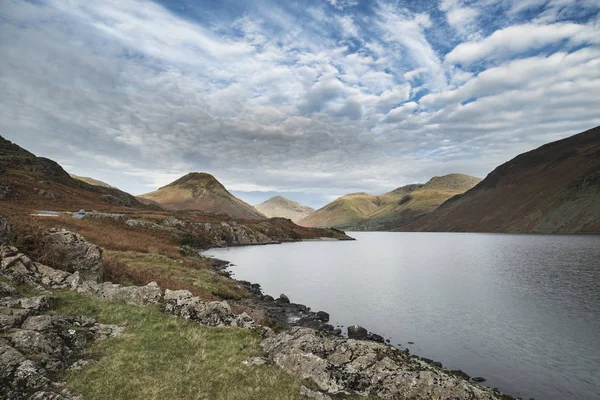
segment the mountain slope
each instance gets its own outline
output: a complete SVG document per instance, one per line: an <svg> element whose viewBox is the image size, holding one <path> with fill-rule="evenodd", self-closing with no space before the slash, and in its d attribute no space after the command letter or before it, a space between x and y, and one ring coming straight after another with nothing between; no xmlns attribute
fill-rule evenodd
<svg viewBox="0 0 600 400"><path fill-rule="evenodd" d="M61 210L77 210L83 208L104 209L110 207L144 207L135 197L118 189L95 186L73 178L57 163L47 158L38 157L17 145L0 136L0 201L8 201L3 207L15 206L19 208Z"/></svg>
<svg viewBox="0 0 600 400"><path fill-rule="evenodd" d="M498 167L481 182L462 196L450 199L435 211L423 218L399 229L403 231L462 231L485 232L529 232L552 233L600 232L600 126L585 132L554 142L520 155Z"/></svg>
<svg viewBox="0 0 600 400"><path fill-rule="evenodd" d="M225 213L239 218L248 219L261 219L265 217L253 207L234 196L215 178L211 174L194 172L188 174L169 184L153 192L141 195L139 197L153 201L168 209L175 210L195 210L210 213Z"/></svg>
<svg viewBox="0 0 600 400"><path fill-rule="evenodd" d="M379 196L372 196L365 193L345 196L338 199L324 207L300 222L301 225L310 226L329 226L357 230L388 230L400 227L434 210L446 200L471 188L481 180L468 175L458 174L450 174L440 177L434 177L425 184L413 184L404 186Z"/></svg>
<svg viewBox="0 0 600 400"><path fill-rule="evenodd" d="M277 217L287 218L296 223L315 211L315 210L310 207L304 206L298 203L280 196L275 196L256 206L254 208L269 218Z"/></svg>
<svg viewBox="0 0 600 400"><path fill-rule="evenodd" d="M112 186L104 182L97 180L93 178L89 177L78 176L74 174L70 174L71 177L77 180L82 181L91 185L103 187L108 188L114 188L114 186Z"/></svg>
<svg viewBox="0 0 600 400"><path fill-rule="evenodd" d="M350 227L356 225L383 204L377 196L373 196L366 193L354 193L343 196L337 199L311 214L299 222L300 226L315 227Z"/></svg>

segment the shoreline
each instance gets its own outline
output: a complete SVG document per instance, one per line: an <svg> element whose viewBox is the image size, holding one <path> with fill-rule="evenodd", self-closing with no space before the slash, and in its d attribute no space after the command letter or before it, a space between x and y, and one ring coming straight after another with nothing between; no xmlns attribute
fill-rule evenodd
<svg viewBox="0 0 600 400"><path fill-rule="evenodd" d="M373 332L362 326L356 325L345 327L345 333L342 329L343 325L334 326L329 323L329 313L323 310L315 311L303 304L291 302L287 295L282 293L277 299L270 295L264 294L260 284L234 278L233 273L229 268L236 266L231 262L211 256L209 257L216 262L213 265L216 272L221 275L233 280L249 291L251 295L249 298L234 301L230 300L235 304L265 313L268 317L270 323L275 322L276 327L281 331L289 331L294 328L309 328L335 338L356 339L385 345L401 352L414 359L419 360L438 370L462 379L472 384L493 389L482 384L488 380L480 376L471 376L460 369L449 369L444 367L442 362L412 354L408 348L392 344L389 338ZM350 327L364 330L363 337L349 337ZM504 394L506 400L521 399L510 395ZM314 241L314 240L291 241L293 242ZM238 246L226 246L230 247L240 247ZM203 250L202 253L210 250Z"/></svg>

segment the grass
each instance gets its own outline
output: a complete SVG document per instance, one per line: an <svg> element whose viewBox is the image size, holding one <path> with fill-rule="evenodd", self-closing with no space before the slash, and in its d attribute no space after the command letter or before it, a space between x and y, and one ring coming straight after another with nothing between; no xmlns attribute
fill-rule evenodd
<svg viewBox="0 0 600 400"><path fill-rule="evenodd" d="M276 366L247 367L241 363L251 357L260 355L259 345L261 338L251 330L239 328L207 328L179 318L163 314L158 307L138 307L89 299L72 292L58 292L59 303L54 312L63 315L85 315L95 318L101 322L126 326L125 332L119 337L93 343L88 349L86 356L100 361L93 366L69 373L66 377L67 387L76 393L83 394L83 400L106 399L144 399L273 399L303 399L299 394L300 385L307 383L285 373Z"/></svg>
<svg viewBox="0 0 600 400"><path fill-rule="evenodd" d="M143 285L155 280L164 289L189 289L193 294L205 299L238 299L249 296L248 292L235 281L217 274L212 268L210 260L197 257L188 257L178 260L174 260L162 255L127 251L114 251L106 250L103 255L105 268L105 279L117 283Z"/></svg>

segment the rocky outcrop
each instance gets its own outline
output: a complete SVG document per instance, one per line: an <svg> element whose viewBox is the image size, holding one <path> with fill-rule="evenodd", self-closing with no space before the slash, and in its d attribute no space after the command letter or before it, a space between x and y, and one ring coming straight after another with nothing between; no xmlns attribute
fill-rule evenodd
<svg viewBox="0 0 600 400"><path fill-rule="evenodd" d="M312 329L295 327L288 331L266 339L260 345L271 361L289 373L314 382L321 390L332 394L345 393L375 396L384 399L454 399L491 400L510 399L510 397L489 388L478 386L419 360L410 357L408 353L393 347L373 342L327 336Z"/></svg>
<svg viewBox="0 0 600 400"><path fill-rule="evenodd" d="M102 250L98 246L88 242L81 236L66 230L50 229L43 232L41 240L44 256L49 261L54 265L59 265L68 272L79 272L81 278L86 281L101 282L104 270L102 256Z"/></svg>
<svg viewBox="0 0 600 400"><path fill-rule="evenodd" d="M5 277L16 283L24 284L34 286L44 285L46 287L58 289L64 289L71 288L74 283L74 278L67 272L53 269L42 264L34 262L27 256L19 252L16 247L0 245L0 274Z"/></svg>
<svg viewBox="0 0 600 400"><path fill-rule="evenodd" d="M77 291L84 296L100 300L115 302L121 302L140 306L154 304L158 303L162 297L162 291L156 282L152 282L144 286L125 286L108 282L98 284L93 282L84 282L77 287Z"/></svg>
<svg viewBox="0 0 600 400"><path fill-rule="evenodd" d="M195 321L204 326L231 326L249 328L257 327L252 318L245 313L237 315L233 313L229 304L225 301L218 301L206 302L197 297L192 296L192 293L186 290L180 290L174 291L167 289L164 296L165 304L164 310L168 313L180 316L186 319ZM270 331L270 328L262 327L265 335Z"/></svg>
<svg viewBox="0 0 600 400"><path fill-rule="evenodd" d="M16 236L14 232L13 231L12 227L4 218L0 217L0 244L7 244L9 245L14 243Z"/></svg>
<svg viewBox="0 0 600 400"><path fill-rule="evenodd" d="M119 206L124 207L130 207L132 206L132 202L125 200L109 194L104 194L99 197L103 200L103 201L111 205Z"/></svg>
<svg viewBox="0 0 600 400"><path fill-rule="evenodd" d="M71 317L52 315L38 315L53 306L52 298L45 296L27 298L22 296L17 289L4 283L1 288L4 294L9 293L8 297L4 296L0 301L0 328L5 334L0 339L0 398L17 400L26 399L75 399L68 390L62 388L61 384L53 381L52 377L69 368L75 363L82 363L76 359L90 340L99 340L118 335L124 330L120 326L99 324L93 319L82 316Z"/></svg>
<svg viewBox="0 0 600 400"><path fill-rule="evenodd" d="M61 199L61 196L55 193L39 188L33 188L34 192L40 197L53 200L57 200Z"/></svg>

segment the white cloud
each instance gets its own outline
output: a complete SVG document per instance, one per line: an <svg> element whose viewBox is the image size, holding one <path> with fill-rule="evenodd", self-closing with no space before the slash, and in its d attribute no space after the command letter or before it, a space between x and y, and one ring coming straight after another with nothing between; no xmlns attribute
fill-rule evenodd
<svg viewBox="0 0 600 400"><path fill-rule="evenodd" d="M468 65L485 57L496 59L502 59L516 55L554 43L565 40L572 44L593 43L600 43L600 35L598 29L591 25L584 25L572 23L558 23L549 25L526 24L508 27L497 31L488 37L480 41L461 43L444 57L447 63Z"/></svg>

